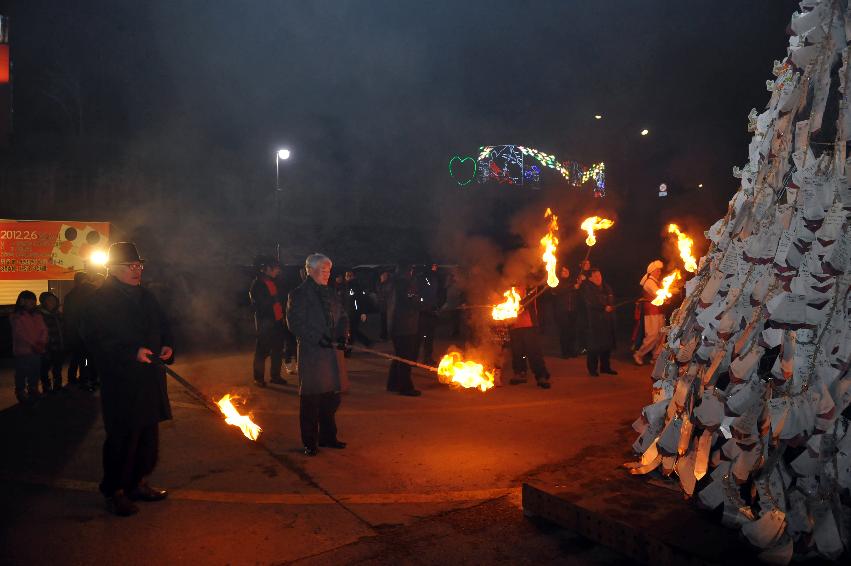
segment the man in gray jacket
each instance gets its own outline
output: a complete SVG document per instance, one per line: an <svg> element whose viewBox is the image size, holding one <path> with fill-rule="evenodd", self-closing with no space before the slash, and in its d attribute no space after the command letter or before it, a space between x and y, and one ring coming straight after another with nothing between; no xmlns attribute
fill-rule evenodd
<svg viewBox="0 0 851 566"><path fill-rule="evenodd" d="M347 444L337 439L335 414L340 404L341 378L336 349L344 349L346 341L347 317L339 298L328 285L332 263L329 258L321 254L312 254L306 259L305 268L308 276L303 283L289 294L286 317L289 328L296 337L298 342L300 411L300 427L305 456L316 456L317 446L343 449Z"/></svg>

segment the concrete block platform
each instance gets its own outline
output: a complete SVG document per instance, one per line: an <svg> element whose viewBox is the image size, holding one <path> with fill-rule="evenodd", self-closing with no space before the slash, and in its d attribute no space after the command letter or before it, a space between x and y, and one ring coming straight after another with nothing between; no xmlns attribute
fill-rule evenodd
<svg viewBox="0 0 851 566"><path fill-rule="evenodd" d="M676 481L654 476L633 476L621 465L632 458L625 444L618 443L608 446L588 447L570 461L535 474L522 484L522 505L525 516L545 519L614 550L638 562L655 565L724 565L745 563L758 564L757 554L739 535L736 530L723 527L715 514L697 508L694 503L685 500Z"/></svg>

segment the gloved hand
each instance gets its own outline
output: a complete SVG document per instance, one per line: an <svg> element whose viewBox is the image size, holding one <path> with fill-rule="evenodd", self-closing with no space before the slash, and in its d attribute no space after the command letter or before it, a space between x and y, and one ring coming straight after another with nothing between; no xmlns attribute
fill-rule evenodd
<svg viewBox="0 0 851 566"><path fill-rule="evenodd" d="M318 345L321 347L326 348L333 348L333 344L331 338L327 335L323 335L319 341Z"/></svg>
<svg viewBox="0 0 851 566"><path fill-rule="evenodd" d="M344 338L340 338L337 342L336 347L339 350L345 351L347 346L346 344L346 340Z"/></svg>

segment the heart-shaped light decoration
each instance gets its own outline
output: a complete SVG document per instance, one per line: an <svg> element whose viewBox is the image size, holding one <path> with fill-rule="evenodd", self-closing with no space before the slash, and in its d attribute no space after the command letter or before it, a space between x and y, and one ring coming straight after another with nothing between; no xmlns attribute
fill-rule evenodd
<svg viewBox="0 0 851 566"><path fill-rule="evenodd" d="M474 180L477 172L477 162L473 157L467 156L462 158L458 156L453 156L449 162L449 173L459 186L466 186ZM472 172L470 173L465 165L468 161L472 163Z"/></svg>

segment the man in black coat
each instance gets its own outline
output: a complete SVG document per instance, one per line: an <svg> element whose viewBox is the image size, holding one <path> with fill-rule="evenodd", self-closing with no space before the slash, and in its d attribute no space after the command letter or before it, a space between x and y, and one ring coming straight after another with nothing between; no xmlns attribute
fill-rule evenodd
<svg viewBox="0 0 851 566"><path fill-rule="evenodd" d="M420 312L432 308L437 296L432 296L425 287L425 281L415 276L415 267L406 268L400 268L394 281L394 288L388 304L388 318L390 325L389 329L394 347L395 355L408 360L416 360L420 344ZM411 366L394 360L390 366L387 384L387 391L407 396L420 396L421 392L415 388L411 376Z"/></svg>
<svg viewBox="0 0 851 566"><path fill-rule="evenodd" d="M74 277L74 286L65 297L63 307L63 334L69 354L69 363L67 373L68 384L80 383L84 386L89 387L96 382L93 360L88 356L80 334L80 325L90 300L97 288L91 281L89 275L84 272L77 272Z"/></svg>
<svg viewBox="0 0 851 566"><path fill-rule="evenodd" d="M304 454L311 457L317 455L317 446L342 449L347 445L338 439L335 414L340 404L340 394L342 389L340 359L335 349L345 349L348 324L346 313L337 294L328 285L332 264L329 258L321 254L311 254L306 260L307 279L289 294L287 306L287 322L298 341L300 413L300 425Z"/></svg>
<svg viewBox="0 0 851 566"><path fill-rule="evenodd" d="M283 295L278 290L278 277L281 272L280 264L274 258L261 256L254 261L259 274L252 284L249 293L254 310L256 333L256 344L253 362L253 378L258 387L266 387L265 377L265 358L270 357L270 382L281 385L287 384L286 380L282 378L281 373L286 335Z"/></svg>
<svg viewBox="0 0 851 566"><path fill-rule="evenodd" d="M577 290L570 279L570 270L565 266L561 266L559 274L559 285L550 292L554 298L554 311L555 319L559 332L559 339L562 358L574 357L577 353L576 344Z"/></svg>
<svg viewBox="0 0 851 566"><path fill-rule="evenodd" d="M431 294L434 298L431 302L431 307L420 311L419 324L419 332L422 341L423 363L433 366L437 365L433 355L435 336L439 321L438 309L446 303L446 291L439 273L439 268L438 264L432 264L426 272L419 277L420 282L424 285L424 294Z"/></svg>
<svg viewBox="0 0 851 566"><path fill-rule="evenodd" d="M166 491L149 486L144 479L154 470L158 453L158 423L172 417L167 391L164 363L173 361L173 341L166 317L153 294L141 286L143 264L133 243L119 242L110 246L108 263L109 277L94 295L80 328L85 345L95 358L101 377L102 412L106 434L103 450L104 475L99 489L107 499L108 509L119 516L131 515L139 511L133 500L156 501L166 498Z"/></svg>
<svg viewBox="0 0 851 566"><path fill-rule="evenodd" d="M353 271L350 270L345 272L344 278L343 299L349 323L349 331L352 344L356 339L368 348L372 346L372 341L360 328L361 323L366 323L369 298L366 291L361 284L356 275Z"/></svg>
<svg viewBox="0 0 851 566"><path fill-rule="evenodd" d="M587 333L586 337L587 359L587 368L590 376L597 376L599 362L599 373L617 375L616 371L611 368L610 361L610 355L615 346L615 317L613 301L613 294L611 288L603 282L602 275L599 269L592 268L588 279L583 282L580 288L580 293L587 312Z"/></svg>

